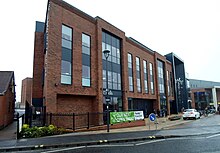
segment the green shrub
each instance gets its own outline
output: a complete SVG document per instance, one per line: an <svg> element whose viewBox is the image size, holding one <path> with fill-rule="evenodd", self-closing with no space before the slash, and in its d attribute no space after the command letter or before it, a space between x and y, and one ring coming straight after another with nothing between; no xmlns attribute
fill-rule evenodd
<svg viewBox="0 0 220 153"><path fill-rule="evenodd" d="M21 136L27 138L35 138L45 136L57 135L67 133L69 133L65 130L67 129L61 128L57 128L56 126L52 125L41 127L31 127L30 129L29 125L25 124L22 127Z"/></svg>

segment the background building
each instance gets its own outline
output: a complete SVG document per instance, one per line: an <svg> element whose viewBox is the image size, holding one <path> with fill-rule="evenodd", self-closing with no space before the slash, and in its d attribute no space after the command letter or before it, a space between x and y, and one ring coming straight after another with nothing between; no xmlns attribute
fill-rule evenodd
<svg viewBox="0 0 220 153"><path fill-rule="evenodd" d="M124 32L99 17L94 18L63 1L59 0L49 0L48 5L45 23L40 22L36 22L34 54L33 82L32 99L33 106L38 107L46 106L46 112L55 113L72 113L105 112L107 107L106 92L110 100L109 105L110 111L144 110L145 115L157 110L162 110L170 115L170 102L174 100L174 92L175 87L173 83L176 78L186 79L178 69L181 63L175 56L175 63L169 61L163 56L147 47L131 37L126 37ZM111 51L107 59L103 52L106 50ZM173 79L173 63L176 67L174 71L178 71Z"/></svg>
<svg viewBox="0 0 220 153"><path fill-rule="evenodd" d="M15 85L14 72L12 71L0 71L0 129L1 129L8 125L13 121L14 115L15 97Z"/></svg>
<svg viewBox="0 0 220 153"><path fill-rule="evenodd" d="M174 75L173 82L174 80L174 85L175 91L174 89L175 95L175 101L171 101L170 103L172 112L173 113L181 112L182 108L189 108L188 97L187 84L185 74L185 69L183 60L181 60L178 56L173 53L172 53L165 55L168 60L172 63L173 77Z"/></svg>
<svg viewBox="0 0 220 153"><path fill-rule="evenodd" d="M33 83L32 78L26 78L22 80L22 86L21 93L22 91L21 96L21 105L25 106L26 101L27 102L31 105L32 105L32 85Z"/></svg>
<svg viewBox="0 0 220 153"><path fill-rule="evenodd" d="M191 94L192 98L192 102L196 109L200 110L204 110L207 107L212 107L216 109L216 111L219 104L220 106L220 82L207 81L203 80L190 79Z"/></svg>

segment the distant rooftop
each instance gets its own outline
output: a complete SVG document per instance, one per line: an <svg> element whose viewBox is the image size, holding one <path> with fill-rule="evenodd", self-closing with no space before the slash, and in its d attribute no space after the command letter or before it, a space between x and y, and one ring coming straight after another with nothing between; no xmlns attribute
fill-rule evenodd
<svg viewBox="0 0 220 153"><path fill-rule="evenodd" d="M215 86L220 86L220 82L208 81L203 80L189 79L190 83L190 87L191 89L206 88L213 88Z"/></svg>
<svg viewBox="0 0 220 153"><path fill-rule="evenodd" d="M13 77L14 73L13 71L0 71L0 95L4 94L7 90L11 81L12 77Z"/></svg>
<svg viewBox="0 0 220 153"><path fill-rule="evenodd" d="M44 29L45 23L43 22L36 21L36 27L35 32L44 32Z"/></svg>

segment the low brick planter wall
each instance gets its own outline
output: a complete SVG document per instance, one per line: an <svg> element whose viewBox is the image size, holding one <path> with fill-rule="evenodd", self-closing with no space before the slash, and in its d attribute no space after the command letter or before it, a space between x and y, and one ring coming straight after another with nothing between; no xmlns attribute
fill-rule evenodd
<svg viewBox="0 0 220 153"><path fill-rule="evenodd" d="M119 123L111 125L110 124L110 129L116 129L125 128L134 127L141 126L145 126L145 120L140 120L136 121L128 122ZM91 127L88 129L79 129L74 132L77 132L90 131L105 130L107 129L107 126L105 125L101 126Z"/></svg>
<svg viewBox="0 0 220 153"><path fill-rule="evenodd" d="M110 126L111 129L126 128L130 127L145 126L145 120L139 120L137 121L127 122L115 124Z"/></svg>

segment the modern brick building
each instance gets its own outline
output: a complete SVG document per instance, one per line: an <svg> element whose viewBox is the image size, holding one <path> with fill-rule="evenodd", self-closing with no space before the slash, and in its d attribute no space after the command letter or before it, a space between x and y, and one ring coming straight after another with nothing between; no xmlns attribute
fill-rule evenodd
<svg viewBox="0 0 220 153"><path fill-rule="evenodd" d="M124 32L106 21L99 17L94 18L61 0L49 0L47 10L45 23L39 22L36 23L34 55L33 82L33 88L32 97L34 106L46 106L46 111L53 113L69 113L102 112L106 110L105 94L106 86L106 68L108 73L108 87L111 91L110 99L110 111L143 110L147 115L155 110L166 109L170 114L170 101L174 101L174 93L172 63L163 56L130 37L126 37ZM107 61L103 53L104 50L109 50L110 54Z"/></svg>
<svg viewBox="0 0 220 153"><path fill-rule="evenodd" d="M32 105L32 86L33 82L32 80L34 79L30 78L26 78L22 80L22 84L21 95L21 105L25 106L26 101L27 102L31 105Z"/></svg>
<svg viewBox="0 0 220 153"><path fill-rule="evenodd" d="M15 97L15 85L14 72L12 71L0 71L0 129L4 128L5 127L11 123L13 122L14 115Z"/></svg>

